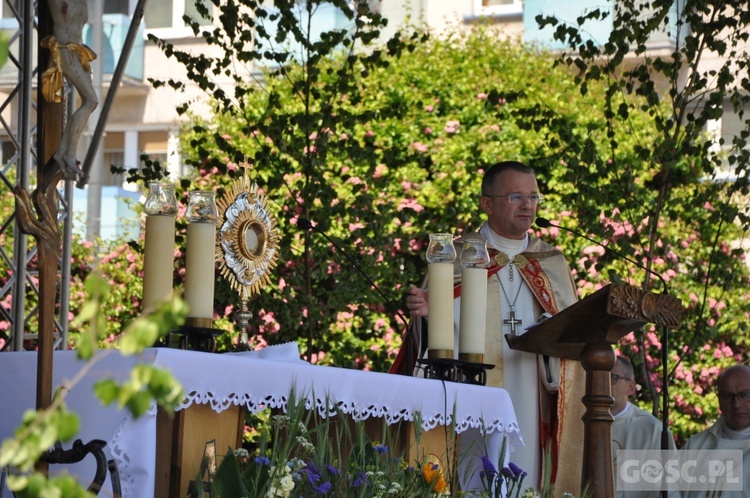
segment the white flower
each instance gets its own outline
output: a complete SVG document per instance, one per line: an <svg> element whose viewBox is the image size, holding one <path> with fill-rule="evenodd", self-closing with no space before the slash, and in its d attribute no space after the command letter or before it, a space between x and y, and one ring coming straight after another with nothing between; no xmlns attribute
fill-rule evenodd
<svg viewBox="0 0 750 498"><path fill-rule="evenodd" d="M289 465L285 465L280 472L283 475L280 477L276 477L270 486L268 492L266 493L265 498L273 498L278 497L287 498L294 487L294 483ZM276 467L271 465L270 471L271 475L276 475L275 471Z"/></svg>
<svg viewBox="0 0 750 498"><path fill-rule="evenodd" d="M272 417L272 425L276 426L277 427L285 427L287 426L289 421L289 417L286 415L276 415Z"/></svg>
<svg viewBox="0 0 750 498"><path fill-rule="evenodd" d="M306 451L310 452L311 453L315 451L315 447L309 440L302 436L297 436L296 440L299 445Z"/></svg>
<svg viewBox="0 0 750 498"><path fill-rule="evenodd" d="M242 448L237 448L234 452L235 457L237 458L244 459L248 457L249 453L246 449Z"/></svg>
<svg viewBox="0 0 750 498"><path fill-rule="evenodd" d="M285 493L284 496L288 496L290 492L291 492L295 485L293 479L291 475L287 475L281 478L280 484L282 488Z"/></svg>

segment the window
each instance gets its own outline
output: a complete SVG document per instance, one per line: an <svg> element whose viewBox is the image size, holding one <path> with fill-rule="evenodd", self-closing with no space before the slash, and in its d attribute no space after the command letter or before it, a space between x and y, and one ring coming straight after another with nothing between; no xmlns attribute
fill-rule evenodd
<svg viewBox="0 0 750 498"><path fill-rule="evenodd" d="M138 133L138 140L139 160L141 155L147 155L149 160L154 161L158 161L162 166L166 168L168 164L169 152L169 132L165 130L163 131L142 131ZM141 169L143 166L143 161L139 162Z"/></svg>
<svg viewBox="0 0 750 498"><path fill-rule="evenodd" d="M120 14L129 15L129 0L107 0L103 6L103 14Z"/></svg>
<svg viewBox="0 0 750 498"><path fill-rule="evenodd" d="M474 0L474 11L476 15L483 15L487 16L498 15L506 15L523 14L523 0Z"/></svg>
<svg viewBox="0 0 750 498"><path fill-rule="evenodd" d="M185 23L182 18L185 13L195 19L199 19L196 3L200 2L207 7L212 14L215 7L205 0L161 0L148 2L144 11L144 19L147 30L162 30L166 32L156 34L161 37L192 36L192 31ZM202 18L201 25L211 25L211 19Z"/></svg>
<svg viewBox="0 0 750 498"><path fill-rule="evenodd" d="M15 17L13 9L21 16L21 0L16 0L8 2L7 0L0 2L0 9L2 9L2 18L6 19ZM13 7L10 6L9 3L13 5Z"/></svg>

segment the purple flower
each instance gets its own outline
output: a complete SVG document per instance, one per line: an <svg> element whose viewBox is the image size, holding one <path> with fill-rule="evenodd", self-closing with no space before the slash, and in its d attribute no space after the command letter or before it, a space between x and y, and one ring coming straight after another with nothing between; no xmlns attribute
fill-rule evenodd
<svg viewBox="0 0 750 498"><path fill-rule="evenodd" d="M258 464L265 466L270 465L270 459L264 456L257 456L254 461Z"/></svg>
<svg viewBox="0 0 750 498"><path fill-rule="evenodd" d="M313 488L316 493L322 494L326 494L331 490L332 486L330 482L325 482L319 486L317 486L313 485Z"/></svg>
<svg viewBox="0 0 750 498"><path fill-rule="evenodd" d="M341 474L341 471L336 467L332 465L328 464L326 464L325 467L329 472L332 475L337 476Z"/></svg>
<svg viewBox="0 0 750 498"><path fill-rule="evenodd" d="M374 446L373 444L373 449L378 453L382 454L386 454L388 450L388 448L387 446L375 444Z"/></svg>
<svg viewBox="0 0 750 498"><path fill-rule="evenodd" d="M513 462L509 462L509 466L517 476L524 476L528 474L520 468L515 464Z"/></svg>
<svg viewBox="0 0 750 498"><path fill-rule="evenodd" d="M364 472L360 472L358 477L352 482L352 487L357 488L361 486L365 485L368 483L368 479L365 473Z"/></svg>
<svg viewBox="0 0 750 498"><path fill-rule="evenodd" d="M493 479L497 475L497 471L490 459L486 456L482 456L482 461L483 469L480 473L480 477L484 478L485 476L489 479Z"/></svg>
<svg viewBox="0 0 750 498"><path fill-rule="evenodd" d="M508 462L508 467L503 468L503 475L508 478L514 481L519 481L526 477L527 473L520 468L512 462Z"/></svg>
<svg viewBox="0 0 750 498"><path fill-rule="evenodd" d="M321 479L321 474L314 462L307 462L306 467L300 470L300 474L305 475L309 483L315 488L315 483Z"/></svg>

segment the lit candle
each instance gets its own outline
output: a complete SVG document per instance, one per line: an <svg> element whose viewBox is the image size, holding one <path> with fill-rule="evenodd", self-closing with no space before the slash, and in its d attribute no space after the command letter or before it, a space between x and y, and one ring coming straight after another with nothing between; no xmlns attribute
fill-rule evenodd
<svg viewBox="0 0 750 498"><path fill-rule="evenodd" d="M480 234L472 233L465 236L461 257L462 273L459 336L459 359L469 362L478 363L483 363L485 339L487 280L487 272L485 268L489 262L489 257L486 247L486 241Z"/></svg>
<svg viewBox="0 0 750 498"><path fill-rule="evenodd" d="M153 182L149 184L149 194L144 205L144 209L147 214L145 232L143 291L141 308L144 313L151 312L158 303L170 300L172 296L172 290L174 259L175 219L177 205L173 185L169 183Z"/></svg>
<svg viewBox="0 0 750 498"><path fill-rule="evenodd" d="M430 243L427 250L428 276L428 357L435 359L453 359L454 341L453 292L453 264L456 254L452 242L452 234L430 234Z"/></svg>
<svg viewBox="0 0 750 498"><path fill-rule="evenodd" d="M189 202L186 215L189 222L187 230L186 251L185 300L189 308L187 324L193 326L210 328L212 324L214 303L216 224L218 218L214 192L192 191L189 195Z"/></svg>

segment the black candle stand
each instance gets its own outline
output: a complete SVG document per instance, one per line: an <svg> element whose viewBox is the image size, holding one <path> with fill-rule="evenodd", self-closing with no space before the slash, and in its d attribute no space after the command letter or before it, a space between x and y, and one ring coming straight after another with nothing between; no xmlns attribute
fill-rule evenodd
<svg viewBox="0 0 750 498"><path fill-rule="evenodd" d="M495 365L463 361L459 360L442 358L436 359L424 358L426 359L418 359L417 363L425 366L424 370L425 378L475 385L486 385L486 371L493 369Z"/></svg>
<svg viewBox="0 0 750 498"><path fill-rule="evenodd" d="M425 378L456 382L457 380L457 373L456 364L460 362L456 360L444 358L435 358L431 359L428 358L424 359L418 359L417 363L424 365Z"/></svg>
<svg viewBox="0 0 750 498"><path fill-rule="evenodd" d="M207 352L215 352L216 342L215 338L224 332L218 329L202 327L184 326L172 332L180 336L178 345L179 349Z"/></svg>
<svg viewBox="0 0 750 498"><path fill-rule="evenodd" d="M486 386L487 374L487 370L493 369L496 365L488 364L463 361L458 366L458 377L457 381L460 383Z"/></svg>

